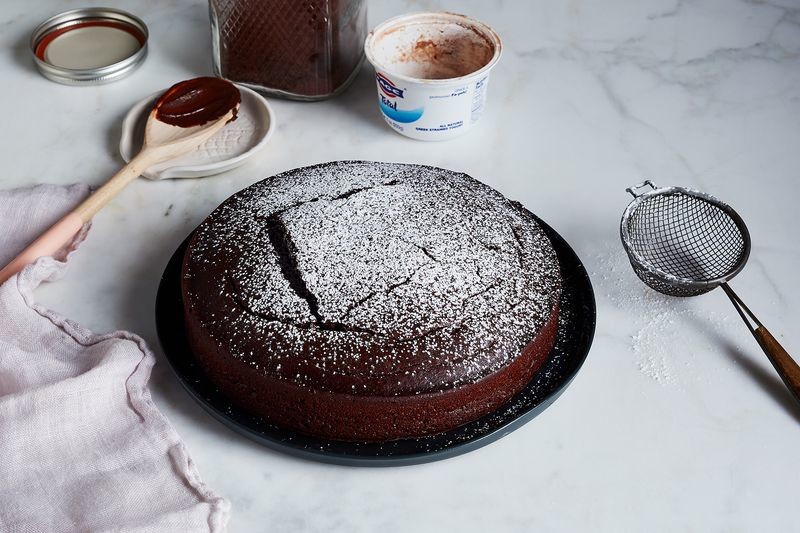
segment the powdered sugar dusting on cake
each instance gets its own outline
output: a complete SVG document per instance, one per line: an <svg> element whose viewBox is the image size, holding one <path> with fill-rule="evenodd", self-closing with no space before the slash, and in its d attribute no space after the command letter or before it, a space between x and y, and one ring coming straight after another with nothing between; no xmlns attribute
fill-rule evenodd
<svg viewBox="0 0 800 533"><path fill-rule="evenodd" d="M210 336L228 335L233 356L268 374L298 384L311 384L354 394L415 394L433 392L473 382L499 369L517 356L549 318L561 292L557 260L549 241L527 211L469 176L427 166L361 162L339 162L294 170L257 183L227 200L199 227L190 247L189 287L214 287L225 304L217 317L203 311L203 296L189 289L189 302L198 312Z"/></svg>

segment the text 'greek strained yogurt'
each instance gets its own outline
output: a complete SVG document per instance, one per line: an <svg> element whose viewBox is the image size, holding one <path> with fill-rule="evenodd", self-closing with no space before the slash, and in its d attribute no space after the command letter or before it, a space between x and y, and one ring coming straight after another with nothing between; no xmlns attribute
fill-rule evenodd
<svg viewBox="0 0 800 533"><path fill-rule="evenodd" d="M387 20L372 31L365 41L366 56L375 68L378 103L386 122L399 133L419 140L445 140L464 133L478 120L484 108L489 74L501 55L502 45L499 37L488 25L462 15L444 13L419 13L404 15Z"/></svg>

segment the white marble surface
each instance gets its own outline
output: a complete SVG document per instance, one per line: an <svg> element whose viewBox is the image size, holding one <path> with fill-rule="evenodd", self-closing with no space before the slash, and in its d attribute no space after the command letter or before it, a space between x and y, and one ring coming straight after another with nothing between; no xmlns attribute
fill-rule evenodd
<svg viewBox="0 0 800 533"><path fill-rule="evenodd" d="M272 100L280 124L267 151L238 170L209 179L134 183L100 215L65 279L39 289L40 300L97 331L125 328L143 336L161 357L154 330L153 309L157 282L166 260L183 237L229 194L274 172L321 161L350 158L429 163L467 172L530 207L569 240L591 272L598 302L598 328L590 357L570 388L549 410L515 433L477 452L435 464L391 469L344 468L301 461L265 449L229 431L208 416L184 393L162 360L151 379L154 399L185 439L205 479L233 502L230 531L760 531L797 530L796 498L800 492L800 412L720 291L689 300L666 299L645 289L630 271L618 240L618 219L629 198L623 188L645 178L700 188L728 200L748 222L754 243L751 261L733 285L791 352L800 356L800 291L795 273L800 255L797 179L800 167L800 2L794 0L620 1L416 1L371 3L371 23L409 10L446 9L467 13L491 23L505 40L506 53L493 73L487 111L480 125L466 137L437 145L410 141L392 132L380 120L368 68L343 96L325 103L306 104ZM26 42L37 22L59 10L96 3L92 0L4 1L0 17L0 101L4 102L0 135L1 187L40 183L101 182L122 164L116 150L121 117L136 100L177 80L211 72L206 5L200 0L103 0L141 15L151 29L151 54L141 69L121 82L94 88L63 87L34 72Z"/></svg>

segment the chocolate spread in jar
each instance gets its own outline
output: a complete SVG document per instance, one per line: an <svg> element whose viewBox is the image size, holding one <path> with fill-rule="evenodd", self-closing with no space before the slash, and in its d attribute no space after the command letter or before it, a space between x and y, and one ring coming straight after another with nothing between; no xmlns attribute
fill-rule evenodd
<svg viewBox="0 0 800 533"><path fill-rule="evenodd" d="M303 2L292 0L210 0L214 44L215 68L220 75L231 80L248 84L266 93L303 99L320 99L334 94L350 81L363 56L363 42L366 36L366 0L314 0Z"/></svg>

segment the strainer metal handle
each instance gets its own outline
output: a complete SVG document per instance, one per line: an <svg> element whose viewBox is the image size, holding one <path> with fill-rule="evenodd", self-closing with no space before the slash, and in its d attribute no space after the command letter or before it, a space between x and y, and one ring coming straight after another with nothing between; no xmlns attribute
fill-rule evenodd
<svg viewBox="0 0 800 533"><path fill-rule="evenodd" d="M626 191L631 194L634 198L638 198L641 194L637 194L637 191L649 185L650 190L655 190L658 188L651 180L646 180L638 184L627 188L626 187Z"/></svg>

